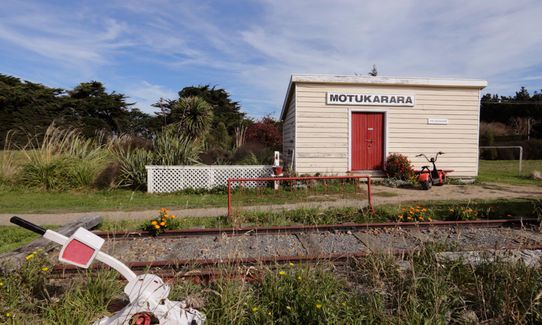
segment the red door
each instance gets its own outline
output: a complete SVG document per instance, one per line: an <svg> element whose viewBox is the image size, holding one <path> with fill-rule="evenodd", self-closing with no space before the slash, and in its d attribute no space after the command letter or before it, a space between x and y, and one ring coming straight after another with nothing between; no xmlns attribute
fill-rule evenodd
<svg viewBox="0 0 542 325"><path fill-rule="evenodd" d="M384 113L361 113L353 112L351 122L351 168L353 171L358 170L383 170L383 151Z"/></svg>

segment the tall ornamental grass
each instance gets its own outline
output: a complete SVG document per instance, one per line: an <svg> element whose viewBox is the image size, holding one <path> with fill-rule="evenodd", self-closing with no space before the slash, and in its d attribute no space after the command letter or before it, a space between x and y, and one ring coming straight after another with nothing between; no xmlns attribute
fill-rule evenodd
<svg viewBox="0 0 542 325"><path fill-rule="evenodd" d="M97 176L105 167L110 158L107 147L92 139L87 139L80 135L76 129L61 129L52 124L47 130L41 142L30 141L28 146L21 148L26 161L22 164L19 176L20 184L47 190L59 190L88 187L92 186Z"/></svg>

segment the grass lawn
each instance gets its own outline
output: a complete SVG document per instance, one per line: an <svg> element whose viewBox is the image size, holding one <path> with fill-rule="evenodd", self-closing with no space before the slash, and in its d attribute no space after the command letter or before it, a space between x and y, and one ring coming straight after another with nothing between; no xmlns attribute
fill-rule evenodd
<svg viewBox="0 0 542 325"><path fill-rule="evenodd" d="M480 160L480 168L478 180L482 182L491 182L512 184L519 185L542 185L542 180L535 180L530 178L531 173L536 170L537 171L542 172L542 160L524 160L522 163L522 176L518 175L519 160Z"/></svg>
<svg viewBox="0 0 542 325"><path fill-rule="evenodd" d="M30 189L18 189L7 186L0 186L0 213L50 213L104 211L128 211L152 209L157 209L161 207L190 208L213 207L227 207L227 195L223 192L214 194L210 193L190 194L186 193L150 194L144 192L121 189L103 190L92 190L57 192L48 192ZM534 169L542 172L542 160L528 160L523 163L523 176L517 176L517 161L481 161L480 162L480 171L479 182L497 182L521 185L541 185L542 181L528 178ZM237 193L234 198L236 204L246 205L279 204L311 201L332 200L343 197L341 195L334 197L317 190L308 192L304 191L296 191L294 195L287 190L271 195L261 195L270 189L257 192L248 191ZM355 193L350 190L344 196L349 197L359 197L360 193Z"/></svg>
<svg viewBox="0 0 542 325"><path fill-rule="evenodd" d="M150 194L143 192L117 189L104 191L87 191L77 192L73 191L63 192L49 192L33 190L15 190L5 189L0 191L0 213L39 213L72 212L107 211L115 210L129 211L149 209L158 209L162 207L176 207L183 208L227 206L227 197L223 194L179 194L175 193L167 194Z"/></svg>
<svg viewBox="0 0 542 325"><path fill-rule="evenodd" d="M151 209L158 209L162 207L167 207L181 209L208 207L227 207L227 192L213 193L174 193L152 194L144 192L120 189L96 191L97 190L54 192L50 192L28 189L28 190L5 188L0 188L0 213L46 213L108 211L130 211ZM312 190L282 191L274 194L272 189L252 190L243 190L233 194L236 204L247 205L278 204L325 200L330 201L338 199L366 197L365 189L361 192L356 192L353 186L346 185L344 193L339 187L334 188L330 186L326 189L320 188Z"/></svg>

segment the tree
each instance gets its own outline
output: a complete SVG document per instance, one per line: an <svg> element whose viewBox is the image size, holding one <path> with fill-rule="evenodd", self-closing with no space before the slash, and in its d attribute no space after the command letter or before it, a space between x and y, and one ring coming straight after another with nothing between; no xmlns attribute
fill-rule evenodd
<svg viewBox="0 0 542 325"><path fill-rule="evenodd" d="M280 150L282 146L282 140L281 123L275 120L271 116L266 116L260 120L248 126L246 133L246 142L260 144L268 148L275 150Z"/></svg>
<svg viewBox="0 0 542 325"><path fill-rule="evenodd" d="M174 124L178 130L179 134L183 134L193 139L203 139L206 135L213 119L213 114L212 107L203 98L196 96L184 97L174 104L171 110L171 117L175 122Z"/></svg>
<svg viewBox="0 0 542 325"><path fill-rule="evenodd" d="M28 134L32 135L43 134L49 125L55 120L62 120L66 113L65 100L63 96L65 90L58 88L52 88L39 84L26 81L22 81L18 78L6 75L0 74L0 148L3 148L6 135L9 130L17 130L11 139L13 145L25 145L28 139Z"/></svg>
<svg viewBox="0 0 542 325"><path fill-rule="evenodd" d="M530 95L528 91L525 87L522 86L519 92L516 92L516 94L514 98L515 101L527 101L530 99Z"/></svg>
<svg viewBox="0 0 542 325"><path fill-rule="evenodd" d="M68 91L69 99L69 106L73 120L76 121L83 134L91 138L97 130L104 130L116 134L131 131L127 126L130 115L129 112L132 103L127 103L125 95L115 92L107 93L103 84L97 81L86 82L81 83L72 90Z"/></svg>
<svg viewBox="0 0 542 325"><path fill-rule="evenodd" d="M241 112L241 109L239 103L231 100L229 93L223 89L213 86L211 89L210 85L205 85L203 86L192 86L183 88L179 93L179 98L181 98L197 96L203 99L212 106L213 116L212 127L216 128L220 122L224 123L230 135L234 132L235 128L242 124L245 119L245 113Z"/></svg>

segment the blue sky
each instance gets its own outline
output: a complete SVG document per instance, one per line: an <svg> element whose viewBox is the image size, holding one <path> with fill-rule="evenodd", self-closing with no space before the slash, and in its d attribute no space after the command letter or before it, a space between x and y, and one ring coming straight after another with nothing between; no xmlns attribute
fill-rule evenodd
<svg viewBox="0 0 542 325"><path fill-rule="evenodd" d="M78 1L50 0L23 1L1 0L0 5L0 72L55 87L72 88L80 82L92 80L102 81L108 89L127 94L143 111L152 112L150 105L161 97L173 99L184 86L210 84L226 89L250 116L259 117L270 114L278 117L290 75L295 73L366 74L375 63L380 75L391 76L452 77L489 80L487 92L511 95L522 85L532 91L542 89L542 0L468 0L428 1L416 0L337 1L304 0L207 1L141 0Z"/></svg>

